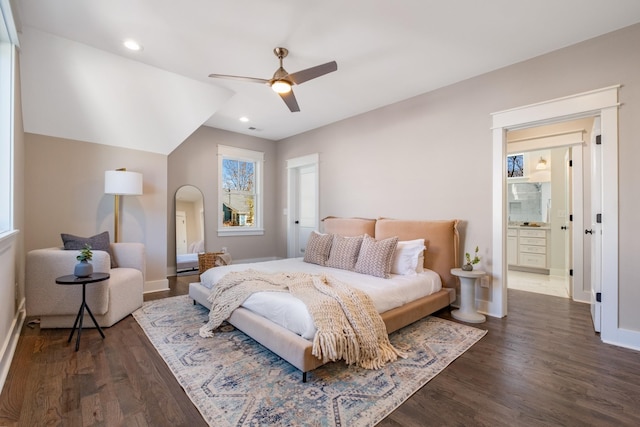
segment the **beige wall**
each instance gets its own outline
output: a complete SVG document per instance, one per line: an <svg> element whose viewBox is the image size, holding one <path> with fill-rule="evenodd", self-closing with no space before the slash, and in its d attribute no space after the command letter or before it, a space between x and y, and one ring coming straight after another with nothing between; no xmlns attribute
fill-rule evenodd
<svg viewBox="0 0 640 427"><path fill-rule="evenodd" d="M200 189L204 196L205 228L205 243L207 251L217 251L226 246L233 258L237 260L272 257L277 254L276 243L277 239L276 214L275 208L277 204L274 195L278 194L276 187L276 143L268 140L234 133L208 127L201 127L168 156L168 173L169 177L167 197L167 233L168 237L167 252L167 264L170 273L175 270L175 224L174 199L176 190L183 185L192 185ZM218 171L217 148L219 144L264 152L264 180L263 184L264 200L264 221L265 235L259 236L217 237L218 213Z"/></svg>
<svg viewBox="0 0 640 427"><path fill-rule="evenodd" d="M630 254L637 252L637 233L632 232L640 205L636 188L640 178L640 143L640 71L640 24L619 31L486 74L389 106L281 141L278 145L278 212L287 207L285 163L287 159L318 152L320 156L320 215L383 216L402 218L459 218L465 221L460 252L479 244L484 269L491 270L492 210L491 154L492 150L491 113L542 101L579 93L620 83L619 174L620 276L620 327L640 332L640 313L637 309L640 299L639 275ZM284 218L278 221L278 254L286 255L286 224Z"/></svg>
<svg viewBox="0 0 640 427"><path fill-rule="evenodd" d="M114 239L114 196L104 194L104 171L123 167L143 174L143 196L124 196L121 200L121 242L140 242L145 244L147 257L146 270L147 291L152 283L166 281L166 241L167 159L165 155L27 133L25 137L26 156L25 169L25 250L63 245L59 233L67 233L83 236L90 236L106 230Z"/></svg>

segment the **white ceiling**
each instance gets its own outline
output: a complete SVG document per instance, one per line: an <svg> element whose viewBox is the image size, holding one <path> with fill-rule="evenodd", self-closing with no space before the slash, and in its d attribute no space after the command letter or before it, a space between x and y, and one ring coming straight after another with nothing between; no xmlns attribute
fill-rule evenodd
<svg viewBox="0 0 640 427"><path fill-rule="evenodd" d="M80 57L66 57L64 52L91 48L96 51L81 58L94 64L91 73L100 74L108 59L110 69L99 76L105 87L100 95L110 94L121 105L132 105L125 114L134 116L132 127L144 121L148 126L135 132L136 138L127 138L125 133L103 136L95 129L105 111L97 111L84 127L85 135L65 128L80 127L77 108L82 105L82 115L91 116L92 105L84 98L66 121L61 110L52 118L54 106L38 107L43 92L51 91L58 106L70 98L61 93L56 96L53 86L68 90L54 81L34 93L23 94L25 130L152 151L169 153L201 124L273 140L278 140L365 112L618 29L640 21L640 0L460 0L456 1L428 0L329 0L319 1L281 0L135 0L19 0L18 15L24 36L23 49L23 89L46 79L44 67L59 71L58 80L68 74L68 67ZM210 73L270 78L279 64L272 51L277 46L287 47L290 52L283 65L290 73L333 60L338 62L338 71L293 87L302 112L292 113L268 86L207 78ZM137 86L144 82L151 87L141 90L124 90L114 96L110 86L115 75L121 80L135 72ZM175 128L158 149L150 148L160 136L150 128L164 123ZM145 49L136 53L124 50L121 42L128 37L138 40ZM150 102L148 98L154 89L166 92L168 84L178 89ZM183 115L156 108L159 102L175 106ZM198 105L197 112L184 114L185 106ZM242 115L251 119L247 124L238 120ZM55 57L64 58L56 68ZM121 123L127 123L123 117L114 117ZM39 58L49 56L48 63Z"/></svg>

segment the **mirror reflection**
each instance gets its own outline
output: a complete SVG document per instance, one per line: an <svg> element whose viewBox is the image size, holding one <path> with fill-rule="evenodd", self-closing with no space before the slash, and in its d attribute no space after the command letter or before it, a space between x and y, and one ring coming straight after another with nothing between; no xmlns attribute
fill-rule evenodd
<svg viewBox="0 0 640 427"><path fill-rule="evenodd" d="M175 196L176 252L176 268L177 273L193 272L198 270L198 253L205 252L204 223L204 210L203 197L201 192L197 187L190 185L185 185L178 189Z"/></svg>
<svg viewBox="0 0 640 427"><path fill-rule="evenodd" d="M508 183L508 217L510 223L546 223L550 222L551 197L551 182L524 182L520 183Z"/></svg>

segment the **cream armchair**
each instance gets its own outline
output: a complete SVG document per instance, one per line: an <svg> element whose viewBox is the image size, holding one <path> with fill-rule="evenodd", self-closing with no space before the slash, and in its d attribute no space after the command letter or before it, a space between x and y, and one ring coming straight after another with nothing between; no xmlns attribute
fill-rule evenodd
<svg viewBox="0 0 640 427"><path fill-rule="evenodd" d="M25 290L27 315L40 317L40 328L72 328L82 300L82 285L59 285L54 282L57 277L72 274L76 263L77 250L65 250L61 248L48 248L29 251L26 258ZM112 243L111 248L118 267L110 269L110 256L106 251L93 250L93 272L110 272L110 279L103 282L88 284L86 288L86 300L99 325L103 327L111 326L141 306L143 301L143 289L145 278L145 246L140 243ZM86 313L83 326L93 327L93 323Z"/></svg>

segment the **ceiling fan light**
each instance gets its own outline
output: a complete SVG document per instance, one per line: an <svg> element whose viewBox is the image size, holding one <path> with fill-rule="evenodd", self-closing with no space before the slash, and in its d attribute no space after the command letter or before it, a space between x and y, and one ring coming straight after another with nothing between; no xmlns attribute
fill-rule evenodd
<svg viewBox="0 0 640 427"><path fill-rule="evenodd" d="M291 83L285 80L275 80L271 85L271 87L275 92L283 94L284 93L289 93L291 90Z"/></svg>

